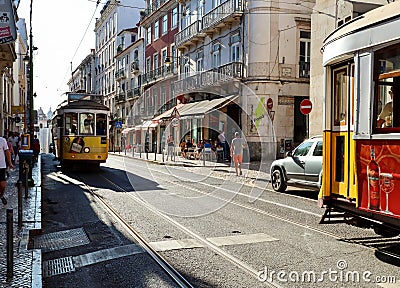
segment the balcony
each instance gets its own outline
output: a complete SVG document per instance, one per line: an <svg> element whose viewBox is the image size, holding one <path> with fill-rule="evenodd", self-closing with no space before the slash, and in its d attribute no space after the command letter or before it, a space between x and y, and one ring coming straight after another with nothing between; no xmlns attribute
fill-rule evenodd
<svg viewBox="0 0 400 288"><path fill-rule="evenodd" d="M201 29L201 21L199 20L184 28L182 31L178 32L175 36L175 44L178 49L180 48L184 48L185 46L189 45L194 42L197 41L204 36L199 33Z"/></svg>
<svg viewBox="0 0 400 288"><path fill-rule="evenodd" d="M143 75L142 80L143 85L149 84L154 82L159 79L166 77L170 73L166 66L162 66L158 67L158 68L148 72Z"/></svg>
<svg viewBox="0 0 400 288"><path fill-rule="evenodd" d="M122 92L120 93L115 96L115 99L116 103L126 102L125 101L125 92Z"/></svg>
<svg viewBox="0 0 400 288"><path fill-rule="evenodd" d="M233 62L207 71L201 72L195 75L191 76L175 81L173 85L175 94L182 94L190 92L200 91L228 83L236 79L240 79L244 76L242 74L243 64L239 62Z"/></svg>
<svg viewBox="0 0 400 288"><path fill-rule="evenodd" d="M220 27L226 26L228 24L239 20L240 17L243 13L243 5L242 0L229 0L218 6L206 14L202 18L202 31L206 33Z"/></svg>
<svg viewBox="0 0 400 288"><path fill-rule="evenodd" d="M310 78L310 62L299 61L299 78Z"/></svg>
<svg viewBox="0 0 400 288"><path fill-rule="evenodd" d="M127 78L126 77L126 75L125 68L123 68L119 69L119 70L115 72L115 78L117 81L123 79Z"/></svg>

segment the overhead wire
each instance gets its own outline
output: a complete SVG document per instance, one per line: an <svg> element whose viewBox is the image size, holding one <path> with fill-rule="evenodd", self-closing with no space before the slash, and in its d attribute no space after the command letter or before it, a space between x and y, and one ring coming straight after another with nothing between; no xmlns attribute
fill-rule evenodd
<svg viewBox="0 0 400 288"><path fill-rule="evenodd" d="M96 2L96 6L88 24L82 37L71 59L71 63L70 61L71 67L71 74L72 72L72 63L75 57L79 50L82 43L85 38L91 24L94 18L96 12L100 3L100 1L93 1ZM68 68L58 88L58 91L65 82L64 81L68 74Z"/></svg>

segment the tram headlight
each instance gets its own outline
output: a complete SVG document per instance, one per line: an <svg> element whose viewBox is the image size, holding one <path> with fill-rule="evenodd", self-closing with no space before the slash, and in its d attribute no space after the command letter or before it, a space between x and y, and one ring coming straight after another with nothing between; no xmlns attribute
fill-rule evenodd
<svg viewBox="0 0 400 288"><path fill-rule="evenodd" d="M84 149L84 153L89 153L90 152L90 148L89 147L85 147Z"/></svg>

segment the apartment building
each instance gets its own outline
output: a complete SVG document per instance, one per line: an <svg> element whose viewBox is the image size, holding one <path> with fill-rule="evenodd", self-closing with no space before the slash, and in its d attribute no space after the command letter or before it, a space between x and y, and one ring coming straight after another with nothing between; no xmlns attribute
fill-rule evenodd
<svg viewBox="0 0 400 288"><path fill-rule="evenodd" d="M117 45L116 41L118 33L125 29L129 28L135 25L139 22L139 12L137 8L137 1L131 0L110 0L105 4L100 12L100 18L96 19L95 28L95 81L96 93L105 96L105 104L110 108L112 116L117 113L115 102L116 90L116 82L115 78L116 68L116 64L115 57L117 53ZM117 128L113 124L110 133L111 143L110 147L116 147L114 142L117 138Z"/></svg>
<svg viewBox="0 0 400 288"><path fill-rule="evenodd" d="M94 86L95 78L95 50L91 48L91 51L72 73L71 77L67 84L69 87L69 91L75 92L79 91L89 93L95 93L95 84Z"/></svg>
<svg viewBox="0 0 400 288"><path fill-rule="evenodd" d="M116 71L115 76L117 83L116 108L116 114L114 118L121 123L121 128L117 130L117 139L116 144L118 148L123 143L120 143L122 136L125 140L125 146L135 144L134 137L136 134L135 126L141 124L140 109L138 101L142 95L142 78L144 73L143 69L144 65L144 50L142 33L140 31L139 27L135 27L122 30L117 36L117 55L115 56L116 62Z"/></svg>
<svg viewBox="0 0 400 288"><path fill-rule="evenodd" d="M301 101L309 97L309 82L311 27L311 13L314 1L257 2L236 0L221 1L193 0L188 1L182 0L179 6L181 15L179 31L174 38L179 60L179 76L174 85L174 96L179 100L196 103L193 107L181 108L186 119L186 128L182 133L189 133L189 137L197 139L215 139L220 130L224 130L229 142L236 131L240 131L249 143L251 159L258 159L265 157L274 158L279 155L279 146L282 142L298 143L308 136L308 117L302 114L299 109Z"/></svg>
<svg viewBox="0 0 400 288"><path fill-rule="evenodd" d="M165 121L159 120L153 120L154 117L163 113L177 104L173 94L172 85L176 78L177 59L178 59L175 47L175 40L174 36L178 32L180 19L177 2L173 0L157 0L155 1L147 1L146 10L142 12L142 16L140 24L144 32L144 74L142 74L141 82L143 89L143 94L138 104L139 111L142 122L140 125L136 125L136 141L144 151L161 151L165 142L165 131L167 126Z"/></svg>

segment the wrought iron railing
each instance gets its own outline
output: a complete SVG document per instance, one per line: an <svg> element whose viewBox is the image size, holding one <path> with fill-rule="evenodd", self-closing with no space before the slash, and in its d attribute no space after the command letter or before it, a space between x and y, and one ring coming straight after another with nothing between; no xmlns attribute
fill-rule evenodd
<svg viewBox="0 0 400 288"><path fill-rule="evenodd" d="M178 47L182 44L186 42L198 34L201 29L201 21L199 20L191 24L175 35L175 45Z"/></svg>
<svg viewBox="0 0 400 288"><path fill-rule="evenodd" d="M210 28L224 20L231 17L236 14L242 14L243 12L243 5L242 0L228 0L215 8L203 16L202 21L202 29L205 30Z"/></svg>
<svg viewBox="0 0 400 288"><path fill-rule="evenodd" d="M178 80L173 83L175 93L184 93L189 91L193 91L197 89L203 89L207 87L223 84L224 82L231 81L234 79L238 79L243 77L242 72L243 64L239 62L233 62L228 64L202 72L200 72L195 75L189 76Z"/></svg>
<svg viewBox="0 0 400 288"><path fill-rule="evenodd" d="M310 78L310 62L300 61L299 64L299 78Z"/></svg>

